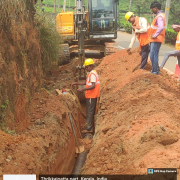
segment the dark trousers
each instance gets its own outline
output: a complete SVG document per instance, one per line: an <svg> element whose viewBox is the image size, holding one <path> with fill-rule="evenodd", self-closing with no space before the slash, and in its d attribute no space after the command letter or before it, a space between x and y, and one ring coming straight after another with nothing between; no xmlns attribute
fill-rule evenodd
<svg viewBox="0 0 180 180"><path fill-rule="evenodd" d="M150 51L150 47L148 43L147 45L143 46L141 46L141 65L140 69L144 69L147 63L148 57Z"/></svg>
<svg viewBox="0 0 180 180"><path fill-rule="evenodd" d="M94 117L96 106L97 98L87 98L86 101L86 119L85 130L89 131L93 131L94 133Z"/></svg>

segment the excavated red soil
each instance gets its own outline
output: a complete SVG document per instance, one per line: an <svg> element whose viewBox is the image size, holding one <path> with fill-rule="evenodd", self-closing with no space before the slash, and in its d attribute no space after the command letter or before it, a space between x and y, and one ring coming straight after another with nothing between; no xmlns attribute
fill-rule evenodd
<svg viewBox="0 0 180 180"><path fill-rule="evenodd" d="M151 65L147 65L146 70L139 70L139 64L141 58L136 47L129 56L124 49L114 54L101 59L94 59L96 64L100 64L96 69L100 75L101 91L100 109L96 117L96 131L93 140L84 139L84 141L80 140L80 136L76 127L76 131L78 135L79 143L85 145L85 150L91 149L87 157L82 173L87 174L146 174L148 168L164 168L168 167L179 168L180 164L179 157L180 157L179 142L180 112L179 108L180 102L180 84L170 76L163 70L159 76L150 73ZM2 174L65 174L71 173L75 160L75 141L68 115L68 111L72 113L78 127L82 130L84 125L84 119L81 115L77 106L68 95L57 95L55 89L70 88L70 84L74 79L75 66L78 62L75 60L69 64L61 67L51 73L50 77L44 80L44 89L36 93L31 102L29 107L25 106L26 102L23 93L17 104L16 113L23 113L24 120L22 125L17 125L23 127L24 131L13 134L8 134L0 131L0 180L2 180ZM83 112L86 108L83 104ZM14 123L21 123L20 121Z"/></svg>
<svg viewBox="0 0 180 180"><path fill-rule="evenodd" d="M115 54L105 57L96 69L100 76L101 90L100 110L96 116L96 132L94 137L92 146L83 169L83 174L147 174L147 168L180 168L180 140L179 142L180 134L180 97L180 84L170 76L162 69L160 75L155 75L150 73L151 67L150 63L147 65L146 70L139 70L140 56L138 52L138 48L136 48L131 55L127 55L126 50L121 50Z"/></svg>
<svg viewBox="0 0 180 180"><path fill-rule="evenodd" d="M0 130L0 180L2 180L2 175L6 174L71 174L75 161L76 154L75 153L75 146L76 146L73 132L68 114L69 111L80 143L80 135L77 127L84 126L78 122L85 120L80 113L76 103L68 94L68 92L64 95L58 95L55 89L59 89L66 88L73 80L74 76L71 69L72 64L70 64L57 68L50 77L44 80L44 88L37 92L31 100L29 108L22 94L16 104L16 109L15 114L21 114L22 120L22 125L20 121L15 121L15 125L24 129L20 132L15 132L14 134L10 131L6 133Z"/></svg>
<svg viewBox="0 0 180 180"><path fill-rule="evenodd" d="M67 114L69 110L65 105L65 100L66 100L73 115L75 119L78 119L78 111L68 97L61 97L53 95L46 90L42 89L39 93L35 94L35 96L32 101L31 105L28 110L29 114L30 120L28 128L21 133L15 134L14 135L5 133L0 130L0 137L1 141L0 148L0 174L28 174L65 173L71 173L75 159L75 143L73 134L71 128L70 122Z"/></svg>

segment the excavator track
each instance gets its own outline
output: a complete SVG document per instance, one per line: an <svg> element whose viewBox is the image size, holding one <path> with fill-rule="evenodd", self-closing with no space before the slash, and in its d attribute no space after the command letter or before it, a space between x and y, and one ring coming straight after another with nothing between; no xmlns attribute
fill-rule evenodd
<svg viewBox="0 0 180 180"><path fill-rule="evenodd" d="M60 58L60 62L59 60L58 65L66 64L70 62L70 57L69 44L67 43L63 44L61 44L60 49L60 56L59 54Z"/></svg>

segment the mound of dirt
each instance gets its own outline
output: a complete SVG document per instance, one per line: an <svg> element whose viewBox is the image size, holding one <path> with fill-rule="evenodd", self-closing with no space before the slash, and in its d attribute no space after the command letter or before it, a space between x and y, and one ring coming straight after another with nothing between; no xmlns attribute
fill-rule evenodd
<svg viewBox="0 0 180 180"><path fill-rule="evenodd" d="M93 144L83 169L83 174L147 174L147 168L180 168L180 163L179 159L180 155L179 145L180 147L180 129L179 131L180 123L180 84L169 76L163 69L159 75L157 75L150 73L151 65L147 64L145 71L138 68L141 60L137 47L132 54L128 55L124 49L112 55L105 57L96 69L100 75L101 91L100 109L96 117L96 132L93 140Z"/></svg>

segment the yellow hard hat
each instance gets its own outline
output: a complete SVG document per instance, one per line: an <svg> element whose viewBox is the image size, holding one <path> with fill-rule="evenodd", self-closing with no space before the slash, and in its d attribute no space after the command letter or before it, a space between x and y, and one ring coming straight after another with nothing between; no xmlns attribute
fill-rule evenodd
<svg viewBox="0 0 180 180"><path fill-rule="evenodd" d="M93 59L89 58L85 60L84 65L85 66L93 65L94 63Z"/></svg>
<svg viewBox="0 0 180 180"><path fill-rule="evenodd" d="M132 12L127 12L125 16L125 20L126 18L127 22L134 13Z"/></svg>

